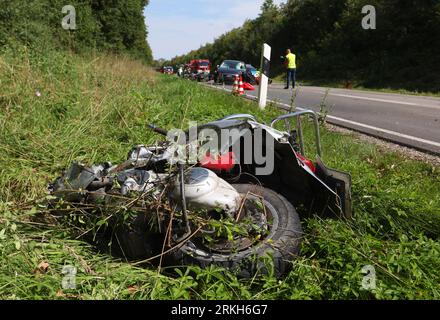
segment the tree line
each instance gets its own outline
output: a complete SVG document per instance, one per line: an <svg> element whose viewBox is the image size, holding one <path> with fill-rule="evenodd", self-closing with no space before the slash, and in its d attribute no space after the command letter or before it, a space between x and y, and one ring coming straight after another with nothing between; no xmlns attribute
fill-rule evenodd
<svg viewBox="0 0 440 320"><path fill-rule="evenodd" d="M49 48L63 48L77 52L84 52L93 50L106 51L118 54L127 54L149 63L153 60L151 49L147 41L147 29L143 12L144 8L148 5L149 0L71 0L67 2L63 0L28 0L24 1L8 0L3 0L0 9L0 48L8 46L24 45L45 50ZM62 19L68 14L73 14L69 11L63 13L62 10L66 3L74 7L76 29L65 30L62 26Z"/></svg>
<svg viewBox="0 0 440 320"><path fill-rule="evenodd" d="M170 63L179 64L195 58L210 58L216 65L224 59L234 59L243 60L256 66L260 64L261 45L265 42L272 46L272 76L280 74L283 69L280 57L289 47L297 54L299 78L324 83L354 83L369 87L386 87L439 92L440 88L440 2L436 0L290 0L279 6L275 5L272 0L266 0L262 6L260 15L255 19L246 21L242 26L224 34L211 43L205 45L182 56L175 57ZM375 8L376 29L363 29L362 22L366 14L361 11L368 4Z"/></svg>

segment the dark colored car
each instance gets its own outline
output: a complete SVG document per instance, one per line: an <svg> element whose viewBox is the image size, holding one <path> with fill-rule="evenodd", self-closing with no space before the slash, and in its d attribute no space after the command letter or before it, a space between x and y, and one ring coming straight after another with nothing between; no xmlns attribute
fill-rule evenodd
<svg viewBox="0 0 440 320"><path fill-rule="evenodd" d="M246 65L244 62L236 60L224 60L221 65L218 66L215 72L214 77L214 81L217 83L233 83L236 75L240 75L244 76L246 73Z"/></svg>
<svg viewBox="0 0 440 320"><path fill-rule="evenodd" d="M255 84L259 85L260 84L261 72L251 65L247 63L246 68L246 72L248 79L251 84ZM273 80L271 79L269 79L269 84L272 84Z"/></svg>
<svg viewBox="0 0 440 320"><path fill-rule="evenodd" d="M254 67L250 64L246 64L246 70L245 81L250 83L253 85L259 84L259 82L260 72Z"/></svg>
<svg viewBox="0 0 440 320"><path fill-rule="evenodd" d="M255 67L250 64L246 64L246 72L251 74L255 77L257 77L258 71Z"/></svg>

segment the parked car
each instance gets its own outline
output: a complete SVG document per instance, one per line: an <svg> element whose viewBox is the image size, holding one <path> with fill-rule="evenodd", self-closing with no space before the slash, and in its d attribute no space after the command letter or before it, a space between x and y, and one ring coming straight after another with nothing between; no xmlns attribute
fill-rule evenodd
<svg viewBox="0 0 440 320"><path fill-rule="evenodd" d="M250 64L246 64L246 69L247 73L249 73L253 75L255 78L259 72L258 71L255 67Z"/></svg>
<svg viewBox="0 0 440 320"><path fill-rule="evenodd" d="M165 66L161 68L161 73L166 74L173 74L174 72L174 71L173 67L169 66Z"/></svg>
<svg viewBox="0 0 440 320"><path fill-rule="evenodd" d="M253 85L258 84L259 84L259 80L260 74L258 70L250 64L246 64L246 68L245 81Z"/></svg>
<svg viewBox="0 0 440 320"><path fill-rule="evenodd" d="M214 81L217 83L233 83L236 75L240 75L244 76L246 73L246 65L244 62L236 60L224 60L221 65L217 66L217 68L214 74Z"/></svg>
<svg viewBox="0 0 440 320"><path fill-rule="evenodd" d="M246 73L249 79L250 79L249 83L258 85L260 84L261 72L250 64L247 64L246 67ZM273 80L271 79L269 79L269 84L271 84Z"/></svg>

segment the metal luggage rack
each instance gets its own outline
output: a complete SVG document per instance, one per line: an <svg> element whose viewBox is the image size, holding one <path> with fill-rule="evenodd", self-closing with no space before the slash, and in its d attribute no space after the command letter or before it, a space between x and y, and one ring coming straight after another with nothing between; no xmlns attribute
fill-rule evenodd
<svg viewBox="0 0 440 320"><path fill-rule="evenodd" d="M322 149L321 145L319 125L318 114L312 110L305 110L286 114L278 117L271 121L271 127L274 128L275 124L283 120L287 120L291 118L296 118L297 122L297 131L299 142L300 150L302 155L305 155L304 139L303 135L303 131L301 119L302 116L307 115L312 118L314 123L315 139L316 150L319 157L322 157ZM248 114L235 114L223 118L222 120L246 119L251 121L258 122L256 117L252 115ZM290 130L288 123L286 123L286 129L288 133Z"/></svg>
<svg viewBox="0 0 440 320"><path fill-rule="evenodd" d="M303 115L307 115L313 119L315 135L315 142L317 154L320 157L322 157L322 151L319 126L318 114L312 110L302 110L304 111L299 111L282 115L274 119L271 123L271 126L273 129L276 123L282 120L286 120L292 118L297 118L297 132L300 145L301 154L305 155L303 132L301 118ZM289 125L287 121L286 126L286 130L289 131Z"/></svg>

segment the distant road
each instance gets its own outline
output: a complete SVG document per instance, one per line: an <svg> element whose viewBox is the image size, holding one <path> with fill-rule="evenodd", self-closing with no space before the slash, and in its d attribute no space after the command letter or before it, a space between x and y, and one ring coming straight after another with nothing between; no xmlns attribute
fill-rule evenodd
<svg viewBox="0 0 440 320"><path fill-rule="evenodd" d="M300 88L295 101L297 107L319 111L319 105L323 99L328 89L326 104L330 107L329 111L328 122L381 138L428 152L440 155L440 98L432 97L395 94L343 89L331 89L305 86ZM281 84L272 84L269 89L268 98L278 103L285 108L289 107L292 95L292 90L285 90ZM247 92L247 96L258 97L258 90ZM216 86L218 89L231 90L230 86Z"/></svg>

